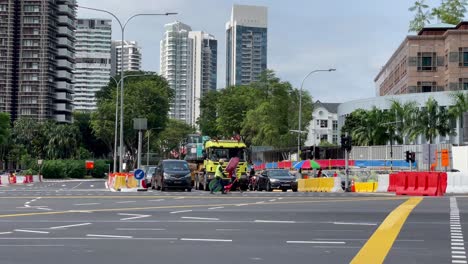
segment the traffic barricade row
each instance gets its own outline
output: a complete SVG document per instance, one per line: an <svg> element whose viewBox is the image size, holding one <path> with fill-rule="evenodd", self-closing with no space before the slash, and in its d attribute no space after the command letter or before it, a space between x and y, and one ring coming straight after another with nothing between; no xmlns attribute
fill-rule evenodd
<svg viewBox="0 0 468 264"><path fill-rule="evenodd" d="M355 192L375 192L377 191L378 183L374 182L355 182L354 185Z"/></svg>
<svg viewBox="0 0 468 264"><path fill-rule="evenodd" d="M132 190L138 188L138 182L133 175L134 174L128 173L111 173L113 174L109 174L107 184L108 188L114 191L121 191Z"/></svg>
<svg viewBox="0 0 468 264"><path fill-rule="evenodd" d="M338 192L343 191L341 187L341 179L340 177L337 177L333 178L320 178L304 179L300 179L298 182L298 190L301 192Z"/></svg>
<svg viewBox="0 0 468 264"><path fill-rule="evenodd" d="M397 195L403 195L426 196L442 196L445 194L447 186L447 173L443 172L398 172L400 173L393 174Z"/></svg>
<svg viewBox="0 0 468 264"><path fill-rule="evenodd" d="M468 174L460 172L447 172L447 186L446 193L468 193Z"/></svg>
<svg viewBox="0 0 468 264"><path fill-rule="evenodd" d="M1 175L0 178L0 185L20 184L27 184L35 182L42 182L42 175L16 175Z"/></svg>

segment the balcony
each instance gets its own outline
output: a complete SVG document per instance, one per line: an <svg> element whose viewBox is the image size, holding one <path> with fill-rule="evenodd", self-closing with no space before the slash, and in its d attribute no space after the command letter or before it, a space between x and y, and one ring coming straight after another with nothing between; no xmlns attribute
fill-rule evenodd
<svg viewBox="0 0 468 264"><path fill-rule="evenodd" d="M67 5L59 5L59 13L61 14L70 15L68 16L73 16L74 10L70 7Z"/></svg>
<svg viewBox="0 0 468 264"><path fill-rule="evenodd" d="M66 60L58 60L57 67L64 68L71 70L73 70L74 66L73 68L73 63L70 62Z"/></svg>
<svg viewBox="0 0 468 264"><path fill-rule="evenodd" d="M60 114L56 114L55 116L55 120L58 122L63 123L72 123L73 119L71 116L71 115Z"/></svg>
<svg viewBox="0 0 468 264"><path fill-rule="evenodd" d="M58 19L59 24L65 25L75 28L75 25L72 19L71 19L67 16L59 16L59 21Z"/></svg>
<svg viewBox="0 0 468 264"><path fill-rule="evenodd" d="M57 111L64 112L70 112L70 114L73 110L73 108L71 104L63 103L60 103L56 104L56 106L55 110Z"/></svg>
<svg viewBox="0 0 468 264"><path fill-rule="evenodd" d="M69 72L64 70L58 70L57 73L57 78L72 80L73 79L73 75Z"/></svg>
<svg viewBox="0 0 468 264"><path fill-rule="evenodd" d="M57 100L66 101L72 101L73 99L72 95L68 93L64 92L58 92L60 93L56 93L56 98Z"/></svg>
<svg viewBox="0 0 468 264"><path fill-rule="evenodd" d="M73 31L66 27L62 26L60 26L58 31L58 35L66 36L72 38L74 38L74 34Z"/></svg>
<svg viewBox="0 0 468 264"><path fill-rule="evenodd" d="M72 52L65 48L59 48L57 54L59 56L70 58L70 59L74 57L74 56L73 52Z"/></svg>
<svg viewBox="0 0 468 264"><path fill-rule="evenodd" d="M70 83L68 83L64 81L60 81L55 84L57 84L56 88L59 90L64 91L73 92L73 85Z"/></svg>
<svg viewBox="0 0 468 264"><path fill-rule="evenodd" d="M74 46L72 41L71 41L67 38L59 38L58 41L58 46L65 46L72 49Z"/></svg>

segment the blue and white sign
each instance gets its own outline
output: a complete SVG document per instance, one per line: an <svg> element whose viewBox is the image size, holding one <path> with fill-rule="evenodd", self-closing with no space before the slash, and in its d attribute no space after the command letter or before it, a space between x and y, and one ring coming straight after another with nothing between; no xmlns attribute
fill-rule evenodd
<svg viewBox="0 0 468 264"><path fill-rule="evenodd" d="M136 180L140 180L144 179L145 175L145 172L143 170L139 169L137 169L136 171L135 169L134 176Z"/></svg>

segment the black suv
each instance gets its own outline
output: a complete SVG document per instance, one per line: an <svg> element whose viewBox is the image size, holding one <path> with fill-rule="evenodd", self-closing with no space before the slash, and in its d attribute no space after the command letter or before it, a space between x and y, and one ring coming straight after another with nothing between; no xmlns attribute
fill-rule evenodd
<svg viewBox="0 0 468 264"><path fill-rule="evenodd" d="M173 189L178 189L187 190L189 193L192 189L191 180L191 173L188 162L184 160L161 160L151 180L151 184L152 188L158 190L165 191L170 188Z"/></svg>

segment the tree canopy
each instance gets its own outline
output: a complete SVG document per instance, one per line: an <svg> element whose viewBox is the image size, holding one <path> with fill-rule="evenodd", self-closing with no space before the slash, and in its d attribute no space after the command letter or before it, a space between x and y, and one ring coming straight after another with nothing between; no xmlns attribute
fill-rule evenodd
<svg viewBox="0 0 468 264"><path fill-rule="evenodd" d="M426 4L426 0L416 0L413 5L413 6L409 8L409 11L414 12L414 18L410 21L409 28L409 32L417 32L419 31L432 21L433 18L437 18L437 22L440 22L455 25L463 21L467 6L468 5L467 0L442 0L439 6L431 8L430 10L430 6Z"/></svg>

